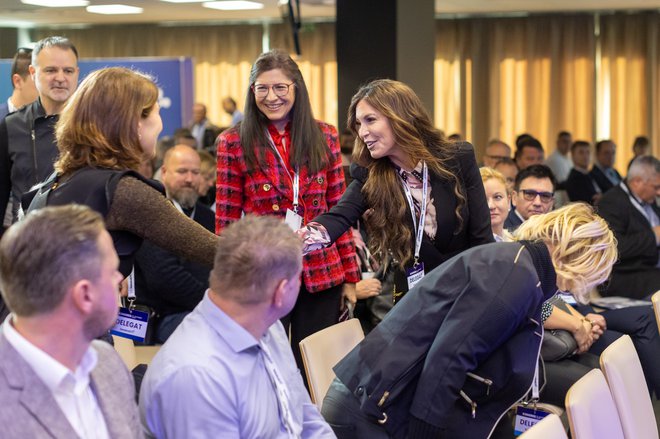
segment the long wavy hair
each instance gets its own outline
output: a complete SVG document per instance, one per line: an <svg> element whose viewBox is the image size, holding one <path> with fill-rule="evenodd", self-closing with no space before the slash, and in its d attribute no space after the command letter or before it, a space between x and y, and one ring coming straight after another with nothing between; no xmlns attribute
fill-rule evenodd
<svg viewBox="0 0 660 439"><path fill-rule="evenodd" d="M85 167L113 169L130 169L137 170L144 156L138 133L138 122L150 114L158 100L158 89L151 78L144 74L122 67L109 67L92 72L81 84L66 104L56 125L55 131L60 157L55 164L55 170L64 175Z"/></svg>
<svg viewBox="0 0 660 439"><path fill-rule="evenodd" d="M331 153L322 131L314 118L307 89L299 67L287 53L281 50L274 49L259 56L252 67L250 75L244 110L244 118L238 127L243 148L243 153L247 168L251 170L264 159L265 150L271 147L266 128L271 121L258 109L255 96L251 89L257 79L262 73L276 69L280 69L294 85L295 89L295 98L291 111L291 131L292 153L290 157L292 166L306 166L312 174L326 167L330 162L329 158Z"/></svg>
<svg viewBox="0 0 660 439"><path fill-rule="evenodd" d="M456 147L445 139L441 131L434 127L428 114L421 101L411 88L404 83L392 80L383 79L373 81L361 87L353 97L349 107L347 125L356 136L353 156L354 162L369 169L369 175L362 190L368 205L372 210L365 220L369 231L369 245L374 253L385 255L389 249L394 257L404 265L412 259L412 231L407 225L409 221L406 202L396 170L388 158L373 159L363 140L359 137L356 116L356 105L363 100L387 118L391 126L397 147L406 155L410 166L416 166L419 161L425 161L431 174L452 184L457 201L455 212L457 223L456 234L463 228L462 210L466 202L463 190L454 171L450 167L448 163L456 154Z"/></svg>

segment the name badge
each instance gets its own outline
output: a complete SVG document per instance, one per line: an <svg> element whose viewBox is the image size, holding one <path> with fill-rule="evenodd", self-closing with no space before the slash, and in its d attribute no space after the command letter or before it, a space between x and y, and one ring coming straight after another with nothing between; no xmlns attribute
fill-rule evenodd
<svg viewBox="0 0 660 439"><path fill-rule="evenodd" d="M111 334L141 342L143 342L146 336L148 319L149 317L148 313L136 310L131 310L127 308L121 307L119 311L115 326L111 330Z"/></svg>
<svg viewBox="0 0 660 439"><path fill-rule="evenodd" d="M286 213L285 222L293 231L297 231L301 228L303 220L302 216L290 209L287 209Z"/></svg>
<svg viewBox="0 0 660 439"><path fill-rule="evenodd" d="M549 413L542 410L526 407L518 406L516 410L516 415L514 433L515 436L519 436L549 414Z"/></svg>
<svg viewBox="0 0 660 439"><path fill-rule="evenodd" d="M561 292L557 294L563 301L570 305L576 305L578 304L576 300L572 294L568 293Z"/></svg>
<svg viewBox="0 0 660 439"><path fill-rule="evenodd" d="M424 262L418 262L416 266L406 269L406 274L408 286L408 290L410 290L423 278L425 274L424 269Z"/></svg>

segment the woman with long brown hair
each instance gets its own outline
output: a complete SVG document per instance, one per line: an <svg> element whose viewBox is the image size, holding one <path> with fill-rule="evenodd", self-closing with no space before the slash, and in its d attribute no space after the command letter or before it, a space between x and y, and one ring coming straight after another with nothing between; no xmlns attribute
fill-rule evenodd
<svg viewBox="0 0 660 439"><path fill-rule="evenodd" d="M219 235L225 227L245 214L276 216L286 221L294 230L337 203L345 189L341 158L336 128L314 119L306 86L298 65L285 52L274 50L260 55L252 67L242 122L220 135L217 147L218 158L216 208L216 231ZM298 342L309 335L339 321L344 294L350 301L355 302L355 283L360 280L351 233L338 235L335 245L307 254L304 258L301 290L294 308L288 318L283 319L286 327L290 322L292 348L300 369L302 365Z"/></svg>
<svg viewBox="0 0 660 439"><path fill-rule="evenodd" d="M390 253L402 269L396 271L394 299L398 299L425 274L451 257L470 247L493 241L490 225L488 209L472 146L468 143L449 143L439 130L433 127L431 120L421 101L411 88L401 82L383 79L374 81L362 87L353 97L349 108L348 126L356 136L353 158L356 163L351 170L353 180L339 204L328 213L315 218L302 233L307 243L307 249L322 247L332 242L368 210L365 220L372 252L383 257Z"/></svg>

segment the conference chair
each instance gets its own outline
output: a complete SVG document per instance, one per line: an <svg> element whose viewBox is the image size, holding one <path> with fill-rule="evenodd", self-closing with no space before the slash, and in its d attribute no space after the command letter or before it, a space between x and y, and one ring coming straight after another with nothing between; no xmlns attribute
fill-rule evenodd
<svg viewBox="0 0 660 439"><path fill-rule="evenodd" d="M600 357L600 366L607 380L622 426L624 437L628 439L658 439L658 430L652 404L641 365L635 347L629 335L623 335L604 350Z"/></svg>
<svg viewBox="0 0 660 439"><path fill-rule="evenodd" d="M566 394L566 407L572 439L593 439L597 438L618 439L624 439L621 423L615 404L602 371L598 369L593 369L574 384Z"/></svg>
<svg viewBox="0 0 660 439"><path fill-rule="evenodd" d="M131 370L138 364L136 353L136 349L132 340L127 338L112 335L114 347L118 354L125 364L128 369Z"/></svg>
<svg viewBox="0 0 660 439"><path fill-rule="evenodd" d="M551 413L544 418L535 425L523 433L520 437L522 439L567 439L567 435L563 425L559 417L555 414Z"/></svg>
<svg viewBox="0 0 660 439"><path fill-rule="evenodd" d="M332 368L364 338L363 330L358 319L354 318L334 325L317 332L300 341L299 345L310 392L311 399L320 409L326 394L335 375Z"/></svg>

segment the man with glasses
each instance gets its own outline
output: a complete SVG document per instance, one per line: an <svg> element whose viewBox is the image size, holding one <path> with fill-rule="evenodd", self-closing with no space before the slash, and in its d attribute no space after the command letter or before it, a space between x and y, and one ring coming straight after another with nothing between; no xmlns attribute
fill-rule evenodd
<svg viewBox="0 0 660 439"><path fill-rule="evenodd" d="M32 58L29 70L38 91L38 99L16 112L6 117L0 124L0 214L4 214L10 199L13 204L13 222L17 221L17 211L22 195L34 185L46 179L53 171L53 164L58 155L55 139L54 127L64 106L77 87L79 70L77 48L65 37L52 36L43 39L37 43L32 53Z"/></svg>
<svg viewBox="0 0 660 439"><path fill-rule="evenodd" d="M496 164L500 161L507 159L511 157L511 149L509 145L502 141L498 139L491 139L487 145L483 159L483 165L494 169Z"/></svg>
<svg viewBox="0 0 660 439"><path fill-rule="evenodd" d="M14 56L11 67L11 80L13 91L11 96L7 99L6 103L0 103L0 120L4 118L6 115L17 111L26 105L32 102L37 98L38 94L33 80L29 73L29 68L31 60L32 49L20 48Z"/></svg>
<svg viewBox="0 0 660 439"><path fill-rule="evenodd" d="M514 209L511 210L505 222L504 227L512 232L515 229L532 215L547 213L553 208L554 200L554 192L556 185L556 180L550 168L544 165L533 165L521 170L516 177L512 198L512 202Z"/></svg>
<svg viewBox="0 0 660 439"><path fill-rule="evenodd" d="M659 257L660 231L660 210L655 202L660 193L660 161L652 156L642 156L635 159L631 165L626 179L603 195L599 204L599 213L608 222L618 241L619 260L614 266L610 282L600 293L606 296L623 296L639 299L648 298L651 294L660 289L660 261Z"/></svg>

